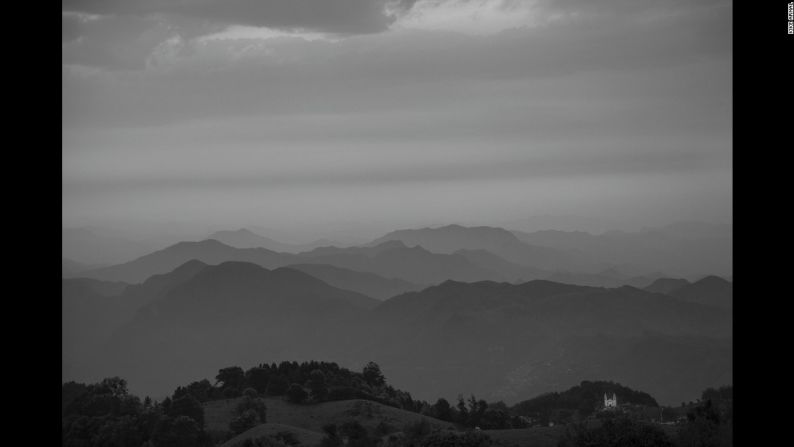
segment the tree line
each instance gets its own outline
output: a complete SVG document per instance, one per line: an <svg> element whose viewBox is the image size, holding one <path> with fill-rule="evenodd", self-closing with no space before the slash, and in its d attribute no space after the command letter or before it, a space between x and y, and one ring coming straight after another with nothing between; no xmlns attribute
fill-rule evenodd
<svg viewBox="0 0 794 447"><path fill-rule="evenodd" d="M526 415L545 417L560 409L571 409L585 413L594 412L594 402L601 402L604 392L617 394L620 402L657 406L656 401L645 393L634 391L613 382L586 382L563 393L549 393L510 407L501 402L489 403L472 395L468 398L459 395L455 406L442 397L434 403L413 399L410 394L389 386L378 364L370 361L359 373L340 367L335 363L310 361L261 364L247 370L234 366L220 369L213 383L206 379L181 386L161 402L130 395L125 379L111 377L94 384L70 382L62 384L62 445L69 447L119 446L124 447L209 447L267 421L267 409L264 396L279 396L295 404L307 405L336 400L365 399L450 422L463 429L464 433L438 433L429 429L426 423L406 428L402 437L392 439L387 445L402 446L427 445L428 439L441 445L482 447L491 444L486 436L465 429L503 429L528 427ZM560 445L610 445L612 437L633 436L657 441L637 445L732 446L732 386L704 390L700 403L689 411L686 424L679 429L677 439L659 435L658 429L624 414L614 417L607 415L597 428L575 423ZM371 434L352 421L345 426L327 426L324 447L334 447L344 440L349 445L382 445L383 436L395 432L394 427L380 427ZM228 430L221 434L208 432L205 428L203 402L230 398L238 398ZM281 440L266 441L275 446L293 444L285 433Z"/></svg>

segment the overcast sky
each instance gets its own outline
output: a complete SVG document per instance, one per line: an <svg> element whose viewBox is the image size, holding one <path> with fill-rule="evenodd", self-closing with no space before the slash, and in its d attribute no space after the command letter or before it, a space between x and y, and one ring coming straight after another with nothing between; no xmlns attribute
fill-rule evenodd
<svg viewBox="0 0 794 447"><path fill-rule="evenodd" d="M63 216L65 226L141 221L236 227L256 225L284 232L327 236L329 228L384 229L446 223L497 224L537 215L577 215L648 226L682 220L731 221L732 9L728 0L87 0L62 2Z"/></svg>

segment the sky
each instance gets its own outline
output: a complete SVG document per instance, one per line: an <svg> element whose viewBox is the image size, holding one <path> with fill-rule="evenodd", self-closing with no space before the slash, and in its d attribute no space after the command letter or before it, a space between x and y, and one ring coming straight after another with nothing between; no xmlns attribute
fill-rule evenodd
<svg viewBox="0 0 794 447"><path fill-rule="evenodd" d="M344 231L377 234L391 229L446 224L498 225L537 216L579 216L638 226L662 225L677 221L731 222L732 214L732 5L724 0L101 0L62 1L62 213L64 226L175 223L216 229L258 226L290 239L329 237Z"/></svg>

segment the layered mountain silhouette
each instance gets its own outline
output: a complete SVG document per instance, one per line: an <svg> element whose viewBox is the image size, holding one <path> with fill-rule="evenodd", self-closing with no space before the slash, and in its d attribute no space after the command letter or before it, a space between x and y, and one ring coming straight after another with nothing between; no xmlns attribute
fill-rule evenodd
<svg viewBox="0 0 794 447"><path fill-rule="evenodd" d="M688 280L680 278L659 278L649 285L644 288L646 290L652 292L658 293L669 294L681 288L691 284Z"/></svg>
<svg viewBox="0 0 794 447"><path fill-rule="evenodd" d="M62 342L63 374L68 375L78 375L86 371L79 368L84 359L93 355L119 325L123 324L136 310L136 305L120 298L128 285L126 283L101 281L83 278L62 279Z"/></svg>
<svg viewBox="0 0 794 447"><path fill-rule="evenodd" d="M92 268L90 266L67 258L62 258L62 277L64 278L73 277L84 271L90 270Z"/></svg>
<svg viewBox="0 0 794 447"><path fill-rule="evenodd" d="M484 282L471 284L449 282L417 292L394 297L375 309L365 330L368 342L362 348L361 357L370 356L391 367L388 371L392 380L422 395L436 392L453 396L465 389L506 401L543 392L558 385L569 386L587 378L619 378L622 382L651 389L666 403L697 392L704 382L726 380L731 360L730 343L731 321L730 312L715 307L699 305L629 287L610 289L576 286L543 281L532 281L517 285Z"/></svg>
<svg viewBox="0 0 794 447"><path fill-rule="evenodd" d="M730 363L731 309L695 303L626 286L618 288L588 287L537 280L517 284L489 281L469 282L449 281L418 291L400 294L381 303L362 294L336 287L295 268L266 269L254 263L234 261L208 265L193 259L166 274L154 276L139 285L127 285L117 297L142 306L108 338L95 357L84 357L81 372L92 378L120 374L129 379L130 387L152 395L169 391L187 378L212 376L220 366L282 360L328 358L356 367L372 359L380 364L391 381L421 398L454 397L463 392L512 402L584 380L603 378L650 390L664 403L688 400L713 381L725 380ZM376 258L401 248L399 244L363 248L347 255ZM300 264L300 268L322 275L340 274L336 267ZM337 249L319 249L311 256L340 256ZM342 271L340 282L349 274L359 284L360 274Z"/></svg>
<svg viewBox="0 0 794 447"><path fill-rule="evenodd" d="M154 274L165 273L193 258L212 265L227 261L252 262L269 269L292 264L325 264L355 271L373 273L388 279L398 279L424 286L436 284L448 279L472 282L483 280L520 282L532 279L544 279L582 285L613 287L624 285L645 287L655 280L677 270L694 271L687 264L709 265L697 259L725 252L725 247L720 246L718 250L704 248L704 244L720 244L721 238L680 239L691 232L676 231L669 234L657 230L641 233L609 232L596 236L580 232L543 231L534 233L511 232L496 227L468 227L450 225L445 227L394 231L364 246L343 248L326 246L298 253L281 252L262 247L238 248L215 239L192 242L181 242L125 263L102 268L81 271L79 275L98 279L139 283ZM219 232L214 234L238 246L270 244L269 239L243 229L231 232ZM697 251L692 257L683 256L687 249Z"/></svg>
<svg viewBox="0 0 794 447"><path fill-rule="evenodd" d="M406 292L420 290L422 286L399 279L390 279L373 273L357 271L326 264L292 264L287 267L301 271L321 280L335 287L360 293L379 300L383 300Z"/></svg>
<svg viewBox="0 0 794 447"><path fill-rule="evenodd" d="M166 273L191 260L196 260L209 264L217 264L228 261L247 261L270 268L279 266L283 257L278 253L263 248L249 249L238 249L224 244L216 240L210 239L197 242L181 242L125 263L84 272L84 276L106 280L126 281L132 283L140 283L152 275Z"/></svg>
<svg viewBox="0 0 794 447"><path fill-rule="evenodd" d="M596 235L579 231L566 231L546 230L529 233L518 231L512 232L516 237L526 243L574 253L585 262L598 262L619 267L631 276L645 275L651 272L662 272L679 277L692 277L706 273L713 273L729 275L732 270L732 234L730 226L682 223L655 229L648 229L637 232L611 231Z"/></svg>
<svg viewBox="0 0 794 447"><path fill-rule="evenodd" d="M221 364L261 361L266 358L309 358L329 349L329 344L338 343L339 337L328 338L338 330L379 302L356 292L339 289L295 269L281 268L269 270L252 263L232 261L203 267L194 274L177 283L171 283L138 311L132 319L112 335L90 368L100 377L123 372L132 385L146 386L148 392L163 392L173 385L177 377L207 376ZM177 279L173 273L168 279Z"/></svg>
<svg viewBox="0 0 794 447"><path fill-rule="evenodd" d="M722 278L712 275L699 280L695 282L676 289L670 292L670 295L682 300L695 303L703 304L725 308L732 309L732 283Z"/></svg>
<svg viewBox="0 0 794 447"><path fill-rule="evenodd" d="M633 287L642 288L649 285L659 276L664 276L659 273L654 273L647 275L630 277L619 273L616 269L612 268L601 272L592 274L576 272L556 272L543 278L552 281L585 286L600 287L618 287L628 285Z"/></svg>
<svg viewBox="0 0 794 447"><path fill-rule="evenodd" d="M451 279L470 281L489 279L501 280L505 277L497 272L474 264L461 255L433 253L421 247L408 247L398 241L390 241L371 247L354 247L348 248L324 247L298 254L280 253L262 248L235 248L211 239L197 242L182 242L123 264L82 272L85 276L98 279L138 283L152 275L167 272L188 261L194 259L210 264L232 261L250 262L269 269L294 264L326 264L357 271L374 273L387 278L396 278L417 284L428 285Z"/></svg>
<svg viewBox="0 0 794 447"><path fill-rule="evenodd" d="M474 264L483 268L498 272L511 282L523 282L534 279L540 279L548 277L550 273L541 269L517 264L506 260L485 249L462 249L454 252L454 254L462 256Z"/></svg>
<svg viewBox="0 0 794 447"><path fill-rule="evenodd" d="M153 275L140 284L132 284L127 286L122 296L123 300L133 303L136 309L162 298L165 294L173 288L192 278L209 265L195 259L192 259L173 270L167 273Z"/></svg>
<svg viewBox="0 0 794 447"><path fill-rule="evenodd" d="M278 252L297 253L313 249L319 247L329 245L329 241L321 240L306 244L292 244L280 242L258 234L246 228L242 228L237 230L225 230L212 233L206 238L217 240L227 245L237 248L265 248L269 250Z"/></svg>
<svg viewBox="0 0 794 447"><path fill-rule="evenodd" d="M328 359L356 369L370 360L378 362L392 383L422 399L455 398L461 393L473 393L488 400L514 402L590 380L611 380L652 393L663 404L674 404L694 398L705 388L732 382L732 283L718 276L702 276L702 272L730 273L730 228L683 224L636 232L612 231L597 235L580 232L542 231L524 234L494 227L450 226L393 231L363 246L345 247L283 244L247 230L215 232L211 239L174 244L123 263L95 269L63 257L62 275L82 277L62 280L64 319L64 379L96 380L115 375L127 378L132 389L158 397L191 378L213 377L222 366L291 360Z"/></svg>
<svg viewBox="0 0 794 447"><path fill-rule="evenodd" d="M157 241L134 240L123 237L95 228L62 228L62 256L77 262L90 265L109 265L129 260L155 250L159 245Z"/></svg>
<svg viewBox="0 0 794 447"><path fill-rule="evenodd" d="M495 319L500 322L501 329L513 334L519 334L528 330L553 336L608 334L621 335L637 335L645 333L700 335L714 337L730 336L731 326L729 313L722 309L690 303L627 286L612 289L571 285L542 280L536 280L521 284L487 282L467 283L451 281L416 292L408 293L391 298L375 309L371 319L372 324L385 327L405 327L416 323L415 318L423 319L423 325L434 328L440 322L463 317L481 320ZM515 318L521 316L519 325L514 328L505 326L506 320Z"/></svg>
<svg viewBox="0 0 794 447"><path fill-rule="evenodd" d="M546 270L568 269L589 270L597 267L580 261L570 253L540 245L532 245L521 241L511 232L501 228L484 226L476 227L466 227L458 225L449 225L438 228L430 228L398 230L387 234L373 241L369 245L376 245L388 241L400 241L410 246L420 245L428 250L439 253L453 253L459 250L486 250L510 262L524 266Z"/></svg>
<svg viewBox="0 0 794 447"><path fill-rule="evenodd" d="M482 267L471 262L465 257L457 254L446 254L434 253L420 246L409 247L400 241L387 241L371 247L354 247L341 249L333 247L320 248L298 255L303 262L322 263L359 271L375 273L388 278L396 278L422 285L436 284L451 279L466 281L473 281L489 279L501 280L505 277L497 271Z"/></svg>

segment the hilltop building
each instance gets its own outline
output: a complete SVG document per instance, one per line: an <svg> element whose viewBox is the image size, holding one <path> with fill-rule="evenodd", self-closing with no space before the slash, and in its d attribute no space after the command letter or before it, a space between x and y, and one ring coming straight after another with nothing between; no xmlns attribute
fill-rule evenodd
<svg viewBox="0 0 794 447"><path fill-rule="evenodd" d="M606 393L604 395L604 407L607 408L617 408L617 398L615 393L613 393L611 399L609 398L608 397Z"/></svg>

